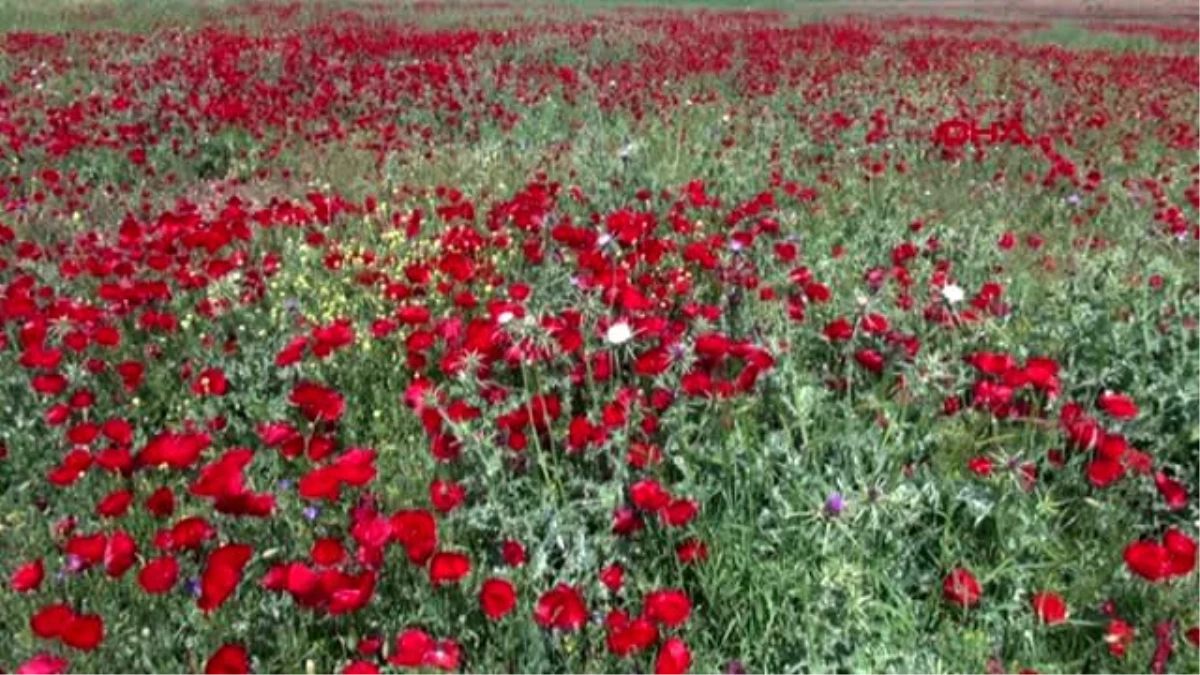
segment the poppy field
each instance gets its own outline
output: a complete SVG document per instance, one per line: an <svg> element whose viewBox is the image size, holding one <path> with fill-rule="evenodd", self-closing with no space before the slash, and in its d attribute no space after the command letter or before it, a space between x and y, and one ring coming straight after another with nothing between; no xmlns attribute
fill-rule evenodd
<svg viewBox="0 0 1200 675"><path fill-rule="evenodd" d="M1200 62L1196 19L848 12L684 6L424 2L68 3L51 10L17 1L0 18L0 628L0 672L1048 672L1199 672L1197 544L1200 431Z"/></svg>

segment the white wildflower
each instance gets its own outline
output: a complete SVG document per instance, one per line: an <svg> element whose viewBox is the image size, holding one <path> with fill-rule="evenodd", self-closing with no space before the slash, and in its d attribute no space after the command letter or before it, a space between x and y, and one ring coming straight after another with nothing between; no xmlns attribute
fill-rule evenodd
<svg viewBox="0 0 1200 675"><path fill-rule="evenodd" d="M961 287L955 284L948 284L942 288L942 294L946 301L953 305L961 302L965 299L965 292Z"/></svg>
<svg viewBox="0 0 1200 675"><path fill-rule="evenodd" d="M619 321L609 326L606 332L606 341L613 345L619 345L623 344L631 339L633 335L632 329L630 328L629 324L623 321Z"/></svg>

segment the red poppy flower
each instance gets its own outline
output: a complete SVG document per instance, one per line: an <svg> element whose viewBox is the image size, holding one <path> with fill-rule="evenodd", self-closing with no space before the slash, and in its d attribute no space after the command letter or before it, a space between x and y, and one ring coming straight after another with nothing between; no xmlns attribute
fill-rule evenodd
<svg viewBox="0 0 1200 675"><path fill-rule="evenodd" d="M174 557L169 555L154 559L146 563L138 574L138 582L145 592L152 595L164 593L173 588L178 579L179 569L178 563Z"/></svg>
<svg viewBox="0 0 1200 675"><path fill-rule="evenodd" d="M655 661L655 675L673 675L686 673L691 665L691 655L686 643L676 637L671 637L662 644Z"/></svg>
<svg viewBox="0 0 1200 675"><path fill-rule="evenodd" d="M398 309L395 316L400 323L408 325L420 325L428 322L431 317L431 312L425 307L417 305L405 306Z"/></svg>
<svg viewBox="0 0 1200 675"><path fill-rule="evenodd" d="M811 282L804 285L803 290L806 297L811 301L818 304L822 304L828 302L832 296L830 289L825 284L818 282Z"/></svg>
<svg viewBox="0 0 1200 675"><path fill-rule="evenodd" d="M198 606L206 613L217 609L233 594L241 580L243 570L253 553L252 547L245 544L230 543L218 548L210 554L201 577L201 595L198 600Z"/></svg>
<svg viewBox="0 0 1200 675"><path fill-rule="evenodd" d="M619 657L626 657L640 652L650 647L659 639L659 632L656 626L646 618L640 617L630 621L623 613L614 610L608 617L608 633L606 641L609 651Z"/></svg>
<svg viewBox="0 0 1200 675"><path fill-rule="evenodd" d="M426 633L415 628L410 628L396 637L396 649L388 659L389 663L409 668L435 668L441 670L456 670L462 657L462 652L454 640L435 640Z"/></svg>
<svg viewBox="0 0 1200 675"><path fill-rule="evenodd" d="M624 536L629 535L643 528L644 522L638 513L633 509L625 507L620 507L614 511L613 518L613 532L618 535Z"/></svg>
<svg viewBox="0 0 1200 675"><path fill-rule="evenodd" d="M826 338L832 342L837 342L846 341L852 338L854 329L853 326L847 319L839 317L825 326L823 333Z"/></svg>
<svg viewBox="0 0 1200 675"><path fill-rule="evenodd" d="M493 578L485 581L480 590L479 598L481 609L491 620L498 620L512 611L516 602L516 593L512 584L506 580Z"/></svg>
<svg viewBox="0 0 1200 675"><path fill-rule="evenodd" d="M423 631L418 629L409 629L404 631L397 636L393 652L388 659L389 663L399 666L414 668L422 665L426 654L434 648L435 640Z"/></svg>
<svg viewBox="0 0 1200 675"><path fill-rule="evenodd" d="M345 549L340 540L333 538L320 538L315 541L310 551L310 556L314 562L318 565L327 567L337 565L344 560L346 553Z"/></svg>
<svg viewBox="0 0 1200 675"><path fill-rule="evenodd" d="M569 425L567 445L574 452L578 452L584 449L598 438L602 439L604 436L604 430L591 423L586 417L579 416L572 419Z"/></svg>
<svg viewBox="0 0 1200 675"><path fill-rule="evenodd" d="M1131 644L1135 637L1135 632L1132 626L1120 619L1115 618L1110 620L1104 636L1104 640L1108 647L1111 654L1117 658L1121 658L1125 655L1128 645Z"/></svg>
<svg viewBox="0 0 1200 675"><path fill-rule="evenodd" d="M349 320L345 319L339 319L326 326L321 326L313 329L312 334L313 343L312 348L313 354L320 359L326 359L332 352L354 343L355 337L355 332Z"/></svg>
<svg viewBox="0 0 1200 675"><path fill-rule="evenodd" d="M10 587L14 592L21 593L37 590L40 586L45 577L44 562L39 558L21 565L12 573L10 580Z"/></svg>
<svg viewBox="0 0 1200 675"><path fill-rule="evenodd" d="M34 376L31 380L31 387L37 393L55 396L65 391L69 384L67 378L57 373L44 373Z"/></svg>
<svg viewBox="0 0 1200 675"><path fill-rule="evenodd" d="M665 349L657 348L638 356L634 363L634 372L638 375L644 377L653 377L661 374L667 370L671 363L671 356Z"/></svg>
<svg viewBox="0 0 1200 675"><path fill-rule="evenodd" d="M220 368L211 367L201 371L193 383L191 389L193 393L199 396L224 396L228 391L228 382L224 372Z"/></svg>
<svg viewBox="0 0 1200 675"><path fill-rule="evenodd" d="M298 336L290 341L277 355L275 359L275 364L277 367L284 368L300 361L303 357L309 341L307 336Z"/></svg>
<svg viewBox="0 0 1200 675"><path fill-rule="evenodd" d="M352 448L343 453L331 464L315 468L303 476L299 483L298 490L301 496L307 499L317 499L336 502L340 497L342 487L347 484L358 488L374 480L376 474L375 459L376 455L374 450L362 448Z"/></svg>
<svg viewBox="0 0 1200 675"><path fill-rule="evenodd" d="M197 478L191 484L188 492L199 497L219 498L236 495L245 491L245 485L243 472L253 459L254 452L247 448L236 448L227 451L214 461L202 467Z"/></svg>
<svg viewBox="0 0 1200 675"><path fill-rule="evenodd" d="M138 454L137 461L143 467L165 466L176 469L185 469L194 464L204 450L210 446L211 440L207 433L187 433L183 434L167 432L154 437Z"/></svg>
<svg viewBox="0 0 1200 675"><path fill-rule="evenodd" d="M36 636L42 639L51 639L58 638L63 634L75 615L71 607L62 603L45 606L32 616L30 622L31 629Z"/></svg>
<svg viewBox="0 0 1200 675"><path fill-rule="evenodd" d="M536 622L543 627L569 631L577 630L583 626L587 619L587 609L582 598L574 588L565 584L560 584L554 588L544 593L539 599L534 610L534 617Z"/></svg>
<svg viewBox="0 0 1200 675"><path fill-rule="evenodd" d="M715 360L720 359L726 355L730 350L731 342L728 337L720 334L712 333L708 333L697 337L694 348L697 355L704 358Z"/></svg>
<svg viewBox="0 0 1200 675"><path fill-rule="evenodd" d="M114 491L103 498L96 508L96 514L101 517L106 518L118 518L125 515L133 500L133 492L127 489L123 489Z"/></svg>
<svg viewBox="0 0 1200 675"><path fill-rule="evenodd" d="M288 400L294 405L298 407L303 415L311 421L337 422L345 412L345 400L341 395L332 389L313 382L306 381L295 384Z"/></svg>
<svg viewBox="0 0 1200 675"><path fill-rule="evenodd" d="M122 385L127 392L133 392L139 388L143 380L145 370L145 366L141 363L134 361L127 361L119 364L115 367L116 372L122 380Z"/></svg>
<svg viewBox="0 0 1200 675"><path fill-rule="evenodd" d="M602 584L610 591L615 593L619 591L623 585L625 569L619 564L615 563L601 570L599 577Z"/></svg>
<svg viewBox="0 0 1200 675"><path fill-rule="evenodd" d="M693 538L689 538L677 545L676 550L677 559L683 564L689 564L706 561L709 554L707 544L699 539Z"/></svg>
<svg viewBox="0 0 1200 675"><path fill-rule="evenodd" d="M512 540L507 540L502 543L501 550L502 556L506 564L512 567L520 567L527 561L527 557L525 549L520 542Z"/></svg>
<svg viewBox="0 0 1200 675"><path fill-rule="evenodd" d="M75 449L66 454L58 466L50 471L47 478L51 484L60 487L66 487L78 481L85 473L91 465L93 460L91 453L83 449Z"/></svg>
<svg viewBox="0 0 1200 675"><path fill-rule="evenodd" d="M250 673L250 665L249 654L241 644L227 643L218 648L205 663L205 675L240 675Z"/></svg>
<svg viewBox="0 0 1200 675"><path fill-rule="evenodd" d="M1164 534L1162 543L1144 540L1131 543L1124 551L1124 559L1131 572L1152 582L1189 574L1195 568L1197 560L1197 544L1192 538L1175 528L1171 528Z"/></svg>
<svg viewBox="0 0 1200 675"><path fill-rule="evenodd" d="M69 665L67 659L48 653L40 653L21 664L13 671L17 675L57 675L67 672Z"/></svg>
<svg viewBox="0 0 1200 675"><path fill-rule="evenodd" d="M681 527L686 525L692 521L697 515L700 507L696 501L691 499L682 498L673 500L661 511L661 518L664 524L674 527Z"/></svg>
<svg viewBox="0 0 1200 675"><path fill-rule="evenodd" d="M1159 581L1169 576L1169 559L1170 555L1166 548L1157 542L1149 541L1137 541L1126 547L1123 556L1126 564L1131 572L1153 582Z"/></svg>
<svg viewBox="0 0 1200 675"><path fill-rule="evenodd" d="M463 486L452 481L437 479L430 484L430 499L435 509L441 513L448 513L460 505L465 499L466 494Z"/></svg>
<svg viewBox="0 0 1200 675"><path fill-rule="evenodd" d="M1184 576L1192 572L1196 568L1198 546L1194 539L1176 528L1169 528L1164 535L1163 543L1169 554L1169 565L1170 573L1175 576Z"/></svg>
<svg viewBox="0 0 1200 675"><path fill-rule="evenodd" d="M90 535L74 535L67 541L66 550L68 554L76 556L86 568L103 562L108 548L108 539L102 532Z"/></svg>
<svg viewBox="0 0 1200 675"><path fill-rule="evenodd" d="M392 538L406 549L409 560L415 564L424 564L433 553L437 546L438 540L436 521L428 511L420 510L404 510L393 514L389 520Z"/></svg>
<svg viewBox="0 0 1200 675"><path fill-rule="evenodd" d="M150 495L146 499L144 503L146 510L153 515L157 517L166 517L172 515L175 509L175 499L173 491L168 487L164 486L157 489Z"/></svg>
<svg viewBox="0 0 1200 675"><path fill-rule="evenodd" d="M643 479L633 485L630 489L630 496L633 504L643 511L654 512L664 508L670 503L671 498L669 493L663 488L659 482L653 479Z"/></svg>
<svg viewBox="0 0 1200 675"><path fill-rule="evenodd" d="M972 573L964 568L955 568L943 581L943 596L949 602L964 608L972 607L978 604L981 598L981 588L979 582Z"/></svg>
<svg viewBox="0 0 1200 675"><path fill-rule="evenodd" d="M1098 396L1097 405L1107 414L1115 419L1124 420L1132 419L1137 416L1139 411L1137 406L1133 399L1127 395L1110 391L1105 391Z"/></svg>
<svg viewBox="0 0 1200 675"><path fill-rule="evenodd" d="M322 500L334 502L340 499L343 482L340 478L337 468L333 466L316 467L301 477L298 486L298 493L302 498L312 500Z"/></svg>
<svg viewBox="0 0 1200 675"><path fill-rule="evenodd" d="M1033 610L1038 620L1045 625L1058 625L1066 622L1069 616L1069 610L1063 598L1055 592L1037 592L1032 597L1031 602Z"/></svg>
<svg viewBox="0 0 1200 675"><path fill-rule="evenodd" d="M646 617L669 627L677 627L688 620L691 610L691 602L683 591L675 589L655 590L647 594L643 604Z"/></svg>
<svg viewBox="0 0 1200 675"><path fill-rule="evenodd" d="M256 429L258 437L265 446L272 448L280 446L294 439L299 438L299 433L292 425L285 422L271 422L260 424Z"/></svg>
<svg viewBox="0 0 1200 675"><path fill-rule="evenodd" d="M1182 483L1171 478L1164 471L1158 471L1155 475L1155 483L1156 487L1166 502L1169 510L1173 511L1177 511L1186 507L1188 502L1188 494L1186 489Z"/></svg>
<svg viewBox="0 0 1200 675"><path fill-rule="evenodd" d="M470 572L471 566L470 560L465 554L450 552L438 552L433 555L430 561L429 574L430 580L434 586L438 586L458 582Z"/></svg>
<svg viewBox="0 0 1200 675"><path fill-rule="evenodd" d="M1124 477L1126 473L1125 467L1121 462L1109 459L1100 458L1088 462L1085 469L1088 480L1092 485L1098 488L1105 488Z"/></svg>
<svg viewBox="0 0 1200 675"><path fill-rule="evenodd" d="M976 475L984 478L991 477L993 470L993 463L990 458L983 456L976 456L968 460L968 469Z"/></svg>
<svg viewBox="0 0 1200 675"><path fill-rule="evenodd" d="M128 533L122 530L118 530L109 537L106 543L104 555L105 572L109 577L118 578L134 565L137 550L136 543Z"/></svg>
<svg viewBox="0 0 1200 675"><path fill-rule="evenodd" d="M198 515L180 520L163 537L156 536L156 545L167 550L189 550L198 548L203 544L216 536L216 529L206 520Z"/></svg>
<svg viewBox="0 0 1200 675"><path fill-rule="evenodd" d="M879 374L883 372L885 364L884 356L878 352L872 349L861 349L855 352L854 357L857 363L865 369L874 374Z"/></svg>
<svg viewBox="0 0 1200 675"><path fill-rule="evenodd" d="M104 626L102 618L95 614L75 614L64 628L61 635L62 642L71 647L84 651L91 651L97 648L103 640L104 634Z"/></svg>

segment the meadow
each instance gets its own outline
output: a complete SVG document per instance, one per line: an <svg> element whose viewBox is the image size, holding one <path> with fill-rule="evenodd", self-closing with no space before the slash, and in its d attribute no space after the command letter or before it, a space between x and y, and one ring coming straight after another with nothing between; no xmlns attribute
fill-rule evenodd
<svg viewBox="0 0 1200 675"><path fill-rule="evenodd" d="M0 636L0 672L1049 672L1199 672L1197 547L1200 428L1200 36L1193 7L1151 16L1053 11L1055 2L1000 13L934 6L526 3L89 1L54 4L0 0Z"/></svg>

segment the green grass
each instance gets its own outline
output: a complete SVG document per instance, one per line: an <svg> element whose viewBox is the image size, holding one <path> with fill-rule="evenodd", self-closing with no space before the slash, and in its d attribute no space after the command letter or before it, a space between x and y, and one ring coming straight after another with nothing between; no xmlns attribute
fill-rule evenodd
<svg viewBox="0 0 1200 675"><path fill-rule="evenodd" d="M1141 116L1146 101L1088 71L1075 81L995 47L935 54L933 67L908 73L896 43L912 35L877 31L884 53L847 72L744 100L736 67L661 85L681 101L716 92L717 100L644 115L602 108L596 96L625 82L588 82L573 104L555 87L532 103L493 73L499 63L594 65L634 62L668 34L600 12L613 33L587 38L546 32L518 45L482 47L470 57L487 101L521 113L508 132L486 115L452 127L445 110L418 99L398 106L370 86L335 109L344 123L381 108L399 125L430 126L432 137L377 157L356 145L374 136L353 128L346 141L322 144L281 132L173 128L147 148L155 175L134 167L117 151L87 150L56 163L35 147L4 168L31 184L45 165L74 169L91 185L126 184L76 215L29 203L9 216L20 237L52 244L92 230L108 238L145 197L152 215L193 200L210 221L232 192L256 208L273 199L296 200L313 190L381 200L379 215L343 215L325 230L349 263L330 270L326 249L307 246L304 229L277 226L233 247L255 262L271 251L283 260L263 299L209 320L196 311L200 298L238 299L232 280L177 293L161 306L182 320L177 334L149 334L120 316L126 340L105 359L141 359L152 344L163 351L135 399L105 397L89 415L135 420L138 447L161 429L223 413L229 421L214 452L245 445L259 451L247 478L260 491L299 477L312 463L281 460L255 436L256 423L297 417L287 394L299 376L319 379L347 394L347 412L336 433L343 447L370 446L380 451L374 492L384 513L427 504L431 476L460 479L471 499L439 522L443 542L472 554L477 569L463 585L434 590L393 546L373 603L352 617L322 617L256 585L271 563L304 558L318 536L346 536L348 498L310 523L294 490L279 489L279 516L263 522L217 516L223 539L252 541L257 553L236 596L212 617L201 614L182 588L153 599L138 591L131 572L113 582L98 571L56 578L62 559L51 524L75 514L83 531L129 527L148 558L157 522L139 508L114 525L91 514L105 492L128 483L143 497L159 483L174 485L189 514L214 515L208 504L184 495L191 476L144 470L128 480L94 473L69 491L50 488L43 477L67 449L10 346L0 367L8 459L0 465L0 572L45 555L50 579L36 595L0 594L0 625L13 638L0 647L0 665L7 669L52 646L25 627L36 608L61 597L106 616L107 642L93 654L67 650L73 671L200 671L207 656L226 640L246 644L259 672L341 669L360 637L419 625L464 643L467 669L476 672L644 672L653 668L653 650L628 661L607 654L599 625L565 636L538 629L529 618L538 594L562 579L585 586L593 613L621 606L636 613L644 590L685 587L696 607L681 634L692 648L695 672L714 672L738 662L751 672L976 672L1032 668L1048 672L1138 672L1151 663L1156 621L1196 625L1196 573L1169 585L1149 585L1123 569L1121 550L1174 524L1194 536L1200 398L1195 241L1166 237L1124 184L1156 177L1194 221L1185 196L1195 152L1169 146ZM686 221L706 236L729 233L724 216L771 185L774 172L821 192L814 205L784 197L767 213L802 250L796 264L778 262L767 238L742 255L720 251L730 270L749 259L762 284L797 293L788 273L801 264L834 291L829 304L809 303L804 321L790 319L787 308L692 265L693 300L721 307L721 316L689 325L686 341L713 330L762 344L777 362L751 396L681 402L658 420L665 465L649 472L703 505L687 533L710 546L706 563L682 566L673 548L685 534L653 526L632 541L610 535L611 513L639 473L620 460L638 433L633 423L616 427L606 445L575 458L562 451L562 432L530 442L527 472L516 472L495 431L499 410L482 402L479 380L433 374L447 395L485 408L481 420L463 424L464 458L452 466L434 464L420 422L400 403L412 374L399 338L371 339L370 324L397 306L357 280L354 256L370 250L392 276L440 251L433 186L461 189L483 215L543 172L564 186L553 215L580 224L622 208L646 208L665 222L673 199L639 203L638 188L657 194L700 179L723 206L688 210ZM990 115L1018 95L1032 132L1105 108L1111 122L1055 145L1081 168L1103 168L1106 205L1078 186L1040 187L1047 163L1035 148L991 147L986 157L944 161L927 139L936 123L974 105ZM1046 451L1065 447L1055 416L1067 399L1089 408L1105 388L1130 392L1143 410L1136 422L1108 424L1188 484L1185 509L1168 513L1149 479L1134 477L1100 491L1083 478L1087 452L1071 451L1065 469L1051 467ZM976 350L1055 358L1062 366L1062 396L1046 403L1045 419L1001 420L979 410L943 416L943 398L968 392L978 376L962 359ZM73 8L0 0L8 29L141 31L209 22L272 34L281 27L223 15L232 5L126 1L94 22ZM531 311L545 317L578 308L589 322L588 347L629 363L648 344L604 345L596 320L616 313L610 303L577 287L570 260L535 267L513 246L488 251L484 262L533 288ZM682 391L680 367L661 377L577 384L556 366L497 368L518 397L544 386L595 417L621 385ZM830 344L820 333L826 322L876 311L922 344L912 361L894 357L878 379L854 364L853 350L884 341L861 333L851 345ZM925 302L942 303L933 278L942 260L969 297L989 280L1000 284L1011 312L950 330L935 327L921 315ZM288 339L343 316L359 330L354 347L287 370L273 364ZM545 17L527 7L426 16L402 5L370 9L345 3L384 21L437 26L521 25ZM1160 51L1161 46L1060 24L1020 38L1074 50ZM863 279L869 269L892 269L895 246L940 244L907 264L917 309L901 310L895 280L873 295ZM517 613L497 625L481 619L473 593L490 573L513 578L521 592ZM5 285L22 269L69 297L94 298L98 281L62 275L57 253L0 270ZM862 128L833 134L811 119L843 112L864 120L879 109L895 121L886 146L867 147ZM47 94L69 101L77 84L115 92L120 72L76 65L45 81ZM199 400L178 376L185 364L221 364L234 386L226 398ZM961 611L942 600L942 579L957 565L975 570L985 591L980 607ZM1196 117L1192 89L1164 76L1160 84L1138 82L1172 121ZM1124 660L1108 655L1101 605L1111 598L1139 633ZM1064 626L1039 627L1029 607L1032 592L1061 590L1073 613ZM594 582L599 568L615 559L630 566L628 590L614 597ZM531 552L526 568L503 570L495 552L501 536L521 539ZM388 216L418 208L430 219L415 242L390 231ZM145 61L173 48L152 41L98 56L104 63ZM852 57L815 50L793 58L833 72ZM1172 672L1200 671L1194 648L1177 639ZM118 388L71 361L65 372L103 394ZM863 155L909 164L865 182ZM997 475L985 480L966 470L969 459L994 457ZM466 314L433 291L424 299L438 317ZM206 346L200 335L239 337L237 355ZM295 26L321 26L329 10L304 5ZM174 81L147 85L139 97L187 93ZM1030 461L1042 472L1029 490L1014 467ZM515 320L507 330L545 343L545 333ZM675 51L699 50L724 36L715 31ZM470 287L485 300L504 292L481 280ZM355 55L394 68L407 56ZM29 64L12 55L1 62L10 76ZM735 60L748 58L750 36L738 35ZM283 59L269 59L253 74L266 80ZM835 492L847 503L838 516L825 509ZM1020 242L1006 253L996 243L1008 231ZM187 556L184 577L197 576L200 558ZM1137 158L1121 154L1128 135L1136 137ZM564 196L574 184L587 194L586 204ZM1159 292L1146 285L1152 273L1167 280ZM1022 242L1035 233L1045 240L1037 251ZM919 113L897 113L899 96Z"/></svg>
<svg viewBox="0 0 1200 675"><path fill-rule="evenodd" d="M1070 49L1090 49L1116 51L1152 52L1162 49L1160 44L1153 36L1125 36L1106 33L1088 28L1067 21L1058 21L1050 28L1028 34L1024 39L1032 44L1052 45Z"/></svg>

